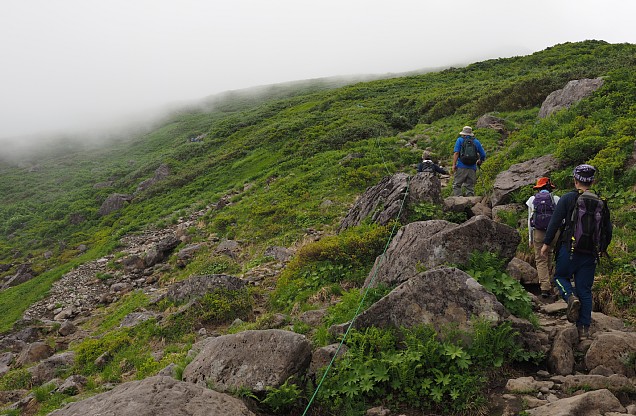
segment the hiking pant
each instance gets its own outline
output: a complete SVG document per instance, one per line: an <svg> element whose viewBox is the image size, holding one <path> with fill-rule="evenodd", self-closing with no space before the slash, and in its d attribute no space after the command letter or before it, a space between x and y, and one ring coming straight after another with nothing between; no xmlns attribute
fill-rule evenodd
<svg viewBox="0 0 636 416"><path fill-rule="evenodd" d="M476 181L476 170L468 168L456 168L454 175L452 188L453 192L453 196L462 196L462 187L466 189L466 196L474 196L474 188Z"/></svg>
<svg viewBox="0 0 636 416"><path fill-rule="evenodd" d="M576 295L580 301L580 307L579 318L577 322L577 326L582 326L589 327L591 323L592 301L592 288L596 266L596 258L594 254L571 253L567 244L561 244L556 260L555 282L562 297L566 302L572 294ZM574 277L574 290L570 278Z"/></svg>
<svg viewBox="0 0 636 416"><path fill-rule="evenodd" d="M548 292L552 290L553 282L551 278L553 270L553 251L556 241L558 241L558 231L545 257L540 254L545 236L545 231L543 230L533 229L533 244L535 256L535 263L538 274L538 277L540 285L540 290L543 292Z"/></svg>

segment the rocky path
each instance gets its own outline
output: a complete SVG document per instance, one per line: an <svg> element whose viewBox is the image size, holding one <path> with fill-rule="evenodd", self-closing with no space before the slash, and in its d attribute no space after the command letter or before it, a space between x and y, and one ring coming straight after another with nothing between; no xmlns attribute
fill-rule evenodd
<svg viewBox="0 0 636 416"><path fill-rule="evenodd" d="M619 357L629 354L628 345L636 345L636 334L619 319L594 312L592 318L593 322L589 339L579 339L576 327L565 319L566 303L561 300L551 303L543 303L536 298L537 309L540 325L539 335L542 343L547 349L546 368L525 376L509 380L505 388L506 392L497 401L502 415L517 415L524 411L526 415L543 416L566 415L603 415L636 414L636 387L635 368L633 364L629 365Z"/></svg>

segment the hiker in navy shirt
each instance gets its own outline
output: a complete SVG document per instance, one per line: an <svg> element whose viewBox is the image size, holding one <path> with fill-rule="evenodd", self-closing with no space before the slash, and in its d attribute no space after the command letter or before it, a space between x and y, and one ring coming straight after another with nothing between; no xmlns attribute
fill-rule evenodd
<svg viewBox="0 0 636 416"><path fill-rule="evenodd" d="M446 175L449 173L444 169L431 160L431 156L430 151L424 150L422 157L422 161L418 164L417 169L417 173L424 172L434 172Z"/></svg>
<svg viewBox="0 0 636 416"><path fill-rule="evenodd" d="M461 196L464 187L466 190L466 196L474 196L474 188L477 177L476 171L478 166L486 159L486 154L480 142L473 136L473 132L471 127L465 126L459 134L454 146L453 163L452 170L454 174L452 189L453 189L453 196ZM472 138L475 148L478 157L474 163L469 164L462 162L460 155L464 141L468 138Z"/></svg>
<svg viewBox="0 0 636 416"><path fill-rule="evenodd" d="M576 167L573 172L575 189L563 195L557 204L545 234L544 243L541 250L541 255L546 256L557 231L561 229L561 236L558 243L554 281L562 297L567 303L567 320L576 323L580 339L589 338L589 331L593 301L592 296L592 286L598 257L597 253L587 253L571 250L572 241L571 234L564 228L572 226L567 221L572 215L580 193L589 190L594 182L596 170L592 165L583 164ZM611 223L609 217L607 217L603 228L607 230L606 242L611 241ZM571 282L572 276L574 280L574 288Z"/></svg>

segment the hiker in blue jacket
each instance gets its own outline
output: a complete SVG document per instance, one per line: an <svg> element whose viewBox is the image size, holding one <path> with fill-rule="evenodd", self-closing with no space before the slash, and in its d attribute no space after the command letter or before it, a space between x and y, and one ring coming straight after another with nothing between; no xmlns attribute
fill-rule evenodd
<svg viewBox="0 0 636 416"><path fill-rule="evenodd" d="M561 236L558 242L555 272L554 280L562 298L567 302L567 320L577 324L579 339L589 338L589 330L593 303L592 294L592 289L598 254L581 252L572 249L572 236L567 227L572 227L571 219L578 197L584 192L589 190L594 182L596 170L592 165L583 164L576 167L573 172L574 184L576 189L563 195L557 204L545 234L544 243L541 249L541 255L546 256L557 231L561 229ZM603 218L603 228L606 233L605 239L608 245L612 237L612 226L609 216ZM570 278L574 277L574 287L573 287ZM605 250L606 246L600 249Z"/></svg>
<svg viewBox="0 0 636 416"><path fill-rule="evenodd" d="M478 166L486 159L486 154L480 142L473 136L473 132L471 127L465 126L460 133L455 143L453 157L453 164L451 169L454 173L453 183L452 187L453 191L453 196L461 196L464 187L466 190L466 196L474 196L474 188L477 177L476 171ZM474 145L467 150L472 152L474 161L470 161L462 154L465 150L464 141L470 139Z"/></svg>

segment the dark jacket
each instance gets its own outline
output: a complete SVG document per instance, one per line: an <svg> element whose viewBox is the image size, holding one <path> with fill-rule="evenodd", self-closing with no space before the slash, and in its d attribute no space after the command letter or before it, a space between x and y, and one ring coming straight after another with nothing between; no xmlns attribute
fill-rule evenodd
<svg viewBox="0 0 636 416"><path fill-rule="evenodd" d="M448 173L447 171L436 164L433 161L429 159L424 159L418 164L417 168L417 172L435 172L447 175Z"/></svg>

